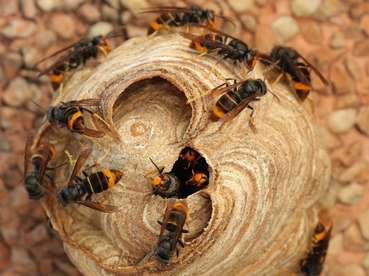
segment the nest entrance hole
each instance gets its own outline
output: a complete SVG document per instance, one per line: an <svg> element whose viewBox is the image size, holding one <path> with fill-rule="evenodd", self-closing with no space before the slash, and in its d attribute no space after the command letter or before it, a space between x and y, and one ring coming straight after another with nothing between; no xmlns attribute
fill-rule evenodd
<svg viewBox="0 0 369 276"><path fill-rule="evenodd" d="M209 167L204 157L200 153L190 147L186 147L181 150L179 157L176 162L175 162L171 171L175 174L181 183L178 197L182 199L187 197L203 189L208 186L209 180Z"/></svg>
<svg viewBox="0 0 369 276"><path fill-rule="evenodd" d="M209 180L209 166L203 156L195 150L189 147L184 147L181 151L178 158L174 163L170 172L163 173L164 168L159 168L152 159L151 160L156 167L160 175L153 179L153 185L154 193L164 198L176 198L183 199L207 187Z"/></svg>

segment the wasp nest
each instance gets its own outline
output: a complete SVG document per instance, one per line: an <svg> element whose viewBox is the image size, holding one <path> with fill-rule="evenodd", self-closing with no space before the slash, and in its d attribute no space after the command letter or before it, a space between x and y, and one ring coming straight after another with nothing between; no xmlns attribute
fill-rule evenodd
<svg viewBox="0 0 369 276"><path fill-rule="evenodd" d="M210 55L200 56L189 48L190 41L176 34L131 39L113 51L97 66L90 66L76 73L54 100L53 104L75 100L97 98L101 100L99 108L103 118L113 127L111 133L101 138L92 139L78 134L73 135L62 129L54 130L51 137L58 142L57 150L62 163L68 155L70 165L75 160L83 147L89 146L93 150L85 164L121 170L123 175L119 183L107 191L93 196L91 200L116 206L120 210L110 214L99 212L74 203L63 208L51 194L41 200L55 230L64 242L65 250L78 269L86 275L143 274L176 275L274 275L286 271L293 271L304 256L317 220L317 201L327 187L330 174L330 165L326 154L319 144L315 120L309 99L302 103L284 83L268 84L269 92L258 101L250 104L255 108L254 127L249 124L250 110L246 109L231 121L224 123L211 121L209 114L217 99L216 95L202 96L208 91L225 82L226 78L245 79L245 75L239 68ZM200 153L209 167L209 181L208 186L184 198L190 212L184 228L189 232L183 234L185 246L179 250L179 257L173 256L168 265L164 265L151 258L145 258L156 246L160 229L157 220L162 220L167 200L152 193L151 180L158 173L149 158L169 172L184 147L190 147ZM55 177L57 189L65 187L73 166L67 165L57 170ZM246 78L264 78L265 67L258 63L256 67Z"/></svg>

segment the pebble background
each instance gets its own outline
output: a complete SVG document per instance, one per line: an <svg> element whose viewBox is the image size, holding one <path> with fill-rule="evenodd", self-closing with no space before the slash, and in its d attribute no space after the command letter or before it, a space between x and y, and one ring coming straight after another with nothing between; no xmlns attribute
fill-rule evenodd
<svg viewBox="0 0 369 276"><path fill-rule="evenodd" d="M345 275L356 276L369 275L369 59L369 2L364 0L230 0L226 1L205 1L207 7L222 11L227 15L237 18L238 27L232 30L233 34L242 38L250 45L267 52L278 42L294 47L320 69L334 84L335 90L327 90L314 75L313 84L315 88L310 97L315 101L317 114L321 123L321 138L331 154L333 166L333 175L329 192L322 200L322 204L331 210L334 223L333 236L328 253L324 274L338 276ZM95 0L0 0L0 226L0 274L5 276L16 275L80 275L63 253L62 244L48 226L47 220L39 204L29 200L22 184L23 170L23 154L25 137L36 128L42 117L42 111L32 101L46 107L52 96L51 88L46 79L35 79L34 64L43 57L87 34L94 35L108 32L125 23L130 36L145 35L150 16L142 16L132 13L140 8L157 5L159 1ZM117 8L109 7L106 2ZM160 2L169 5L169 1Z"/></svg>

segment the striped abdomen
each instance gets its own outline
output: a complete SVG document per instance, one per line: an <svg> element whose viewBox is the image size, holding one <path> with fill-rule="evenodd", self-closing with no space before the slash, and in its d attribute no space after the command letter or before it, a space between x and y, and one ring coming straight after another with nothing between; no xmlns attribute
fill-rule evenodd
<svg viewBox="0 0 369 276"><path fill-rule="evenodd" d="M219 120L221 118L227 113L234 109L237 105L239 105L242 100L242 99L235 90L231 90L219 98L219 99L213 108L212 112L215 120Z"/></svg>
<svg viewBox="0 0 369 276"><path fill-rule="evenodd" d="M102 171L94 173L86 177L83 182L86 188L88 194L99 193L104 191L112 187L119 181L121 174L121 172L119 176L116 170L103 169Z"/></svg>
<svg viewBox="0 0 369 276"><path fill-rule="evenodd" d="M292 79L293 86L297 94L301 99L305 99L308 95L311 89L310 81L311 83L310 73L307 67L304 63L297 63L296 65L299 71L304 77L305 78L300 78L295 72L291 72L289 73Z"/></svg>

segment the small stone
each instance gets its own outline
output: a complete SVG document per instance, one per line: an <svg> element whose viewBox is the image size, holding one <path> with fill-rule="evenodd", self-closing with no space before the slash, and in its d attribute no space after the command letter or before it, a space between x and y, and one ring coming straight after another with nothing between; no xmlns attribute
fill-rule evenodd
<svg viewBox="0 0 369 276"><path fill-rule="evenodd" d="M366 39L364 32L363 32L358 23L353 22L352 24L346 27L343 27L343 31L345 35L345 38L354 41L361 41Z"/></svg>
<svg viewBox="0 0 369 276"><path fill-rule="evenodd" d="M314 44L322 44L323 40L320 24L314 21L309 19L305 20L301 19L299 22L299 24L302 36L307 42Z"/></svg>
<svg viewBox="0 0 369 276"><path fill-rule="evenodd" d="M336 109L344 109L352 107L356 107L360 104L360 100L357 94L355 93L348 93L340 95L340 97L337 97L336 102Z"/></svg>
<svg viewBox="0 0 369 276"><path fill-rule="evenodd" d="M337 255L343 251L343 234L341 233L336 235L330 240L328 251L328 255Z"/></svg>
<svg viewBox="0 0 369 276"><path fill-rule="evenodd" d="M356 264L349 264L351 265L347 265L341 268L342 270L342 276L344 275L361 276L366 276L366 274L364 270L360 265Z"/></svg>
<svg viewBox="0 0 369 276"><path fill-rule="evenodd" d="M79 10L80 13L83 18L90 22L94 22L98 21L100 17L100 13L96 6L89 4L84 4Z"/></svg>
<svg viewBox="0 0 369 276"><path fill-rule="evenodd" d="M310 1L302 0L293 0L292 3L292 12L297 16L307 16L313 14L318 8L321 2L321 0L308 0Z"/></svg>
<svg viewBox="0 0 369 276"><path fill-rule="evenodd" d="M356 140L345 147L344 153L341 157L340 155L339 161L346 167L348 167L362 157L364 151L363 144L364 143L358 143Z"/></svg>
<svg viewBox="0 0 369 276"><path fill-rule="evenodd" d="M360 22L360 26L368 36L369 34L369 14L366 15L362 17Z"/></svg>
<svg viewBox="0 0 369 276"><path fill-rule="evenodd" d="M254 0L245 0L241 1L237 0L228 0L229 3L236 11L241 13L249 10L253 8L254 6Z"/></svg>
<svg viewBox="0 0 369 276"><path fill-rule="evenodd" d="M37 270L37 266L33 260L32 260L30 255L25 249L18 247L13 247L12 250L11 256L12 264L15 266L20 266L23 268L27 268L28 272L28 275L32 275L31 274L36 272Z"/></svg>
<svg viewBox="0 0 369 276"><path fill-rule="evenodd" d="M335 111L329 115L327 123L328 123L328 126L333 133L338 133L336 134L344 133L350 130L354 125L356 121L357 114L356 110L352 108L347 108L349 109L344 109Z"/></svg>
<svg viewBox="0 0 369 276"><path fill-rule="evenodd" d="M274 21L272 25L272 29L277 33L282 41L286 41L293 37L294 36L299 33L299 28L297 23L296 20L289 16L283 16Z"/></svg>
<svg viewBox="0 0 369 276"><path fill-rule="evenodd" d="M53 269L53 264L51 260L49 259L44 259L44 258L39 261L40 262L39 267L41 275L52 275Z"/></svg>
<svg viewBox="0 0 369 276"><path fill-rule="evenodd" d="M369 56L369 41L368 39L364 39L366 40L360 41L356 43L355 44L353 48L353 55L358 57Z"/></svg>
<svg viewBox="0 0 369 276"><path fill-rule="evenodd" d="M147 2L149 1L145 0L135 0L133 1L121 0L119 1L123 4L122 5L129 9L132 13L136 14L141 11L139 10L146 9L152 7L152 5Z"/></svg>
<svg viewBox="0 0 369 276"><path fill-rule="evenodd" d="M367 106L360 109L356 124L360 131L369 136L369 106Z"/></svg>
<svg viewBox="0 0 369 276"><path fill-rule="evenodd" d="M33 92L30 88L27 82L22 78L18 77L11 82L9 86L5 91L3 97L4 102L11 106L19 107L31 100L33 97Z"/></svg>
<svg viewBox="0 0 369 276"><path fill-rule="evenodd" d="M35 33L36 29L36 24L30 21L19 19L15 19L10 21L9 25L6 26L2 29L1 33L5 36L9 38L25 38L30 36Z"/></svg>
<svg viewBox="0 0 369 276"><path fill-rule="evenodd" d="M98 22L91 27L89 31L89 36L92 37L99 35L105 35L112 31L113 29L113 27L110 23L106 22Z"/></svg>
<svg viewBox="0 0 369 276"><path fill-rule="evenodd" d="M271 0L255 0L255 3L260 6L266 5L265 4L269 1Z"/></svg>
<svg viewBox="0 0 369 276"><path fill-rule="evenodd" d="M348 7L346 2L341 0L323 0L323 1L316 12L314 13L314 17L318 19L319 20L326 20L334 16L344 12L347 11Z"/></svg>
<svg viewBox="0 0 369 276"><path fill-rule="evenodd" d="M331 80L336 88L336 92L340 94L349 92L353 92L355 87L354 88L354 83L350 77L347 74L342 64L337 64L332 67L331 72Z"/></svg>
<svg viewBox="0 0 369 276"><path fill-rule="evenodd" d="M22 11L26 18L30 18L31 19L35 18L38 12L36 5L35 0L21 0L21 3Z"/></svg>
<svg viewBox="0 0 369 276"><path fill-rule="evenodd" d="M324 208L328 209L334 207L337 201L338 194L341 188L341 183L336 180L336 179L332 177L330 182L329 189L321 198L319 201L319 205L321 205L323 209Z"/></svg>
<svg viewBox="0 0 369 276"><path fill-rule="evenodd" d="M40 61L41 56L40 56L38 51L36 48L30 47L24 47L23 49L22 47L23 56L23 60L25 64L27 67L31 67L38 62L39 59Z"/></svg>
<svg viewBox="0 0 369 276"><path fill-rule="evenodd" d="M76 31L76 25L72 17L66 14L57 14L52 17L51 22L51 29L52 29L61 37L65 39L69 39L73 37L75 35Z"/></svg>
<svg viewBox="0 0 369 276"><path fill-rule="evenodd" d="M278 39L277 34L271 29L269 25L263 24L257 24L255 32L255 44L258 49L262 52L269 52L274 44L276 44L276 43Z"/></svg>
<svg viewBox="0 0 369 276"><path fill-rule="evenodd" d="M57 38L53 31L47 30L42 31L40 30L41 31L37 32L35 40L38 41L38 46L44 49L49 47L55 42Z"/></svg>
<svg viewBox="0 0 369 276"><path fill-rule="evenodd" d="M363 196L363 188L362 186L355 183L343 187L339 193L338 197L341 202L346 204L353 205L357 204L362 198Z"/></svg>
<svg viewBox="0 0 369 276"><path fill-rule="evenodd" d="M37 243L39 243L48 239L48 234L47 229L44 224L40 224L36 226L36 227L32 229L32 231L27 233L25 237L27 245L33 245Z"/></svg>
<svg viewBox="0 0 369 276"><path fill-rule="evenodd" d="M342 172L339 177L339 180L343 182L348 182L354 180L356 180L356 177L366 171L367 171L368 167L368 163L364 161L360 160L353 164L348 168L342 171Z"/></svg>
<svg viewBox="0 0 369 276"><path fill-rule="evenodd" d="M255 17L247 14L245 14L241 16L241 20L242 20L247 29L248 30L255 31L256 27L257 27L257 23Z"/></svg>
<svg viewBox="0 0 369 276"><path fill-rule="evenodd" d="M119 18L119 14L116 9L106 5L105 4L102 8L102 17L104 20L111 21L115 21Z"/></svg>
<svg viewBox="0 0 369 276"><path fill-rule="evenodd" d="M11 246L17 243L18 238L19 240L19 235L18 230L21 224L21 223L18 217L16 216L6 223L4 222L2 222L1 233L2 237L7 244ZM14 209L12 213L14 214Z"/></svg>
<svg viewBox="0 0 369 276"><path fill-rule="evenodd" d="M5 137L0 136L0 152L10 152L11 150L11 146L8 139Z"/></svg>
<svg viewBox="0 0 369 276"><path fill-rule="evenodd" d="M342 141L335 135L331 133L328 129L324 127L320 127L319 130L319 136L322 141L323 145L329 150L332 150L337 148L341 146L342 145Z"/></svg>
<svg viewBox="0 0 369 276"><path fill-rule="evenodd" d="M358 219L360 230L362 234L365 239L369 240L369 210L367 210L359 216Z"/></svg>
<svg viewBox="0 0 369 276"><path fill-rule="evenodd" d="M352 79L357 80L357 81L362 79L364 74L362 69L360 65L353 59L351 58L347 58L345 61L345 66L347 71L351 77Z"/></svg>
<svg viewBox="0 0 369 276"><path fill-rule="evenodd" d="M10 194L11 202L11 206L14 208L16 208L24 206L28 203L28 195L23 185L18 185L12 190Z"/></svg>
<svg viewBox="0 0 369 276"><path fill-rule="evenodd" d="M0 12L0 16L3 17L12 15L17 13L18 9L18 1L12 1L4 0L0 0L0 8L1 6Z"/></svg>
<svg viewBox="0 0 369 276"><path fill-rule="evenodd" d="M368 13L369 9L369 3L364 1L355 4L351 6L349 13L351 17L355 19L359 19L361 17L366 13Z"/></svg>
<svg viewBox="0 0 369 276"><path fill-rule="evenodd" d="M37 4L40 8L42 10L46 12L48 12L56 9L62 7L63 3L63 0L37 0Z"/></svg>
<svg viewBox="0 0 369 276"><path fill-rule="evenodd" d="M10 253L10 248L5 244L2 242L0 242L0 271L9 266L10 257L11 251Z"/></svg>
<svg viewBox="0 0 369 276"><path fill-rule="evenodd" d="M13 79L17 74L22 65L22 58L20 54L18 53L10 52L5 55L2 56L2 60L1 61L3 65L4 73L5 77L8 79Z"/></svg>
<svg viewBox="0 0 369 276"><path fill-rule="evenodd" d="M330 40L330 46L334 49L342 48L342 47L346 46L345 36L344 33L340 32L341 31L337 31L333 33Z"/></svg>
<svg viewBox="0 0 369 276"><path fill-rule="evenodd" d="M64 0L63 3L64 10L65 9L69 11L77 9L78 7L82 5L85 0Z"/></svg>
<svg viewBox="0 0 369 276"><path fill-rule="evenodd" d="M343 243L345 250L357 252L359 252L363 250L365 241L364 241L356 224L352 223L350 226L344 233Z"/></svg>
<svg viewBox="0 0 369 276"><path fill-rule="evenodd" d="M369 252L364 258L362 262L363 267L367 269L369 268Z"/></svg>

